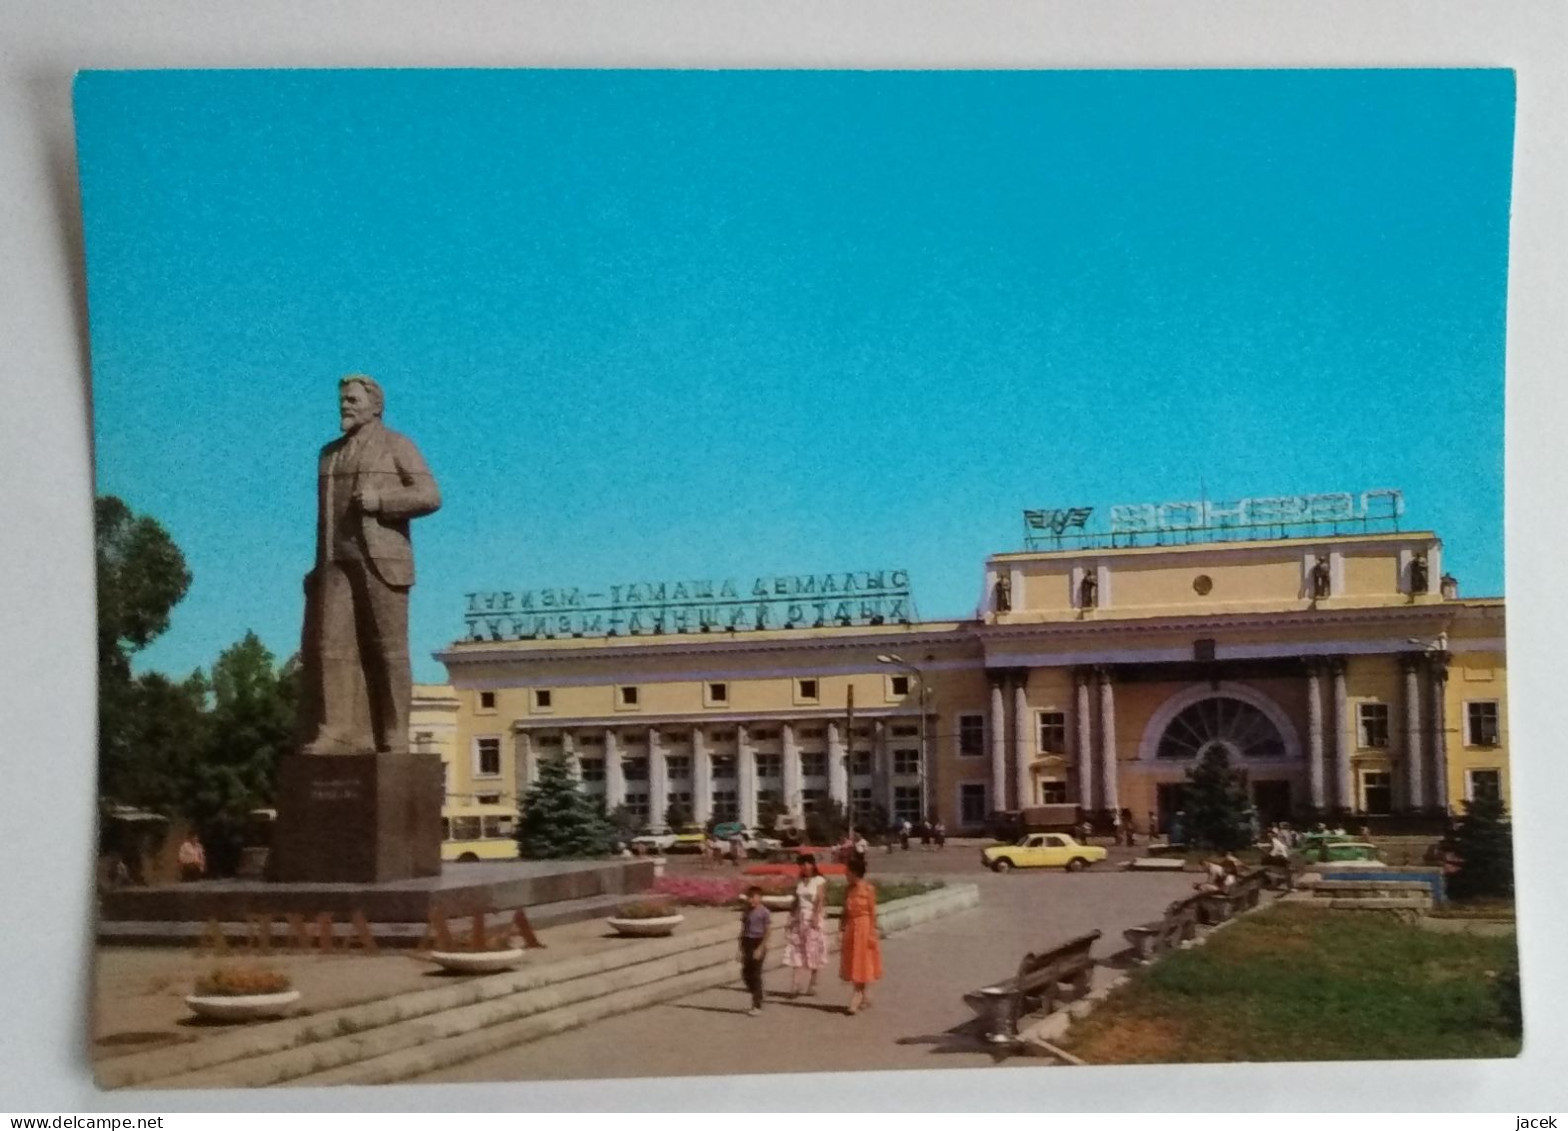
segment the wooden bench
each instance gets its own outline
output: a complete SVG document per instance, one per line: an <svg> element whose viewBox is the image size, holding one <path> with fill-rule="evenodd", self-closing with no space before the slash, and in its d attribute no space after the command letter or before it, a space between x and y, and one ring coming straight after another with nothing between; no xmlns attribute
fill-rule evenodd
<svg viewBox="0 0 1568 1131"><path fill-rule="evenodd" d="M1019 1018L1035 1012L1049 1012L1060 1002L1075 1000L1088 993L1095 963L1089 952L1102 933L1095 929L1045 952L1025 954L1013 979L964 994L965 1000L984 1022L986 1040L995 1043L1008 1043L1017 1039Z"/></svg>
<svg viewBox="0 0 1568 1131"><path fill-rule="evenodd" d="M1162 919L1124 930L1124 936L1135 952L1138 960L1143 963L1151 962L1156 956L1173 948L1181 942L1196 938L1199 916L1199 901L1204 897L1196 895L1170 904Z"/></svg>
<svg viewBox="0 0 1568 1131"><path fill-rule="evenodd" d="M1201 921L1206 925L1214 925L1224 922L1245 911L1257 907L1268 878L1268 869L1259 867L1244 873L1229 890L1221 893L1203 893L1198 897Z"/></svg>

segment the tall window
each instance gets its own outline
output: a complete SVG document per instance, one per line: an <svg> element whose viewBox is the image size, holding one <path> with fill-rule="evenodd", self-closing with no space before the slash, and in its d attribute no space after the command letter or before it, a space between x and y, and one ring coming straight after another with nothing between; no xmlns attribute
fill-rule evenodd
<svg viewBox="0 0 1568 1131"><path fill-rule="evenodd" d="M894 788L893 805L893 816L895 820L908 820L913 823L922 819L921 790L918 786L900 786Z"/></svg>
<svg viewBox="0 0 1568 1131"><path fill-rule="evenodd" d="M1389 724L1390 714L1389 705L1382 703L1361 703L1358 707L1358 721L1359 745L1363 748L1386 748L1389 744Z"/></svg>
<svg viewBox="0 0 1568 1131"><path fill-rule="evenodd" d="M854 751L850 758L852 776L869 776L873 773L872 760L872 755L870 751Z"/></svg>
<svg viewBox="0 0 1568 1131"><path fill-rule="evenodd" d="M1366 771L1362 774L1363 788L1362 808L1365 813L1375 815L1389 814L1392 810L1392 775L1387 772Z"/></svg>
<svg viewBox="0 0 1568 1131"><path fill-rule="evenodd" d="M1065 780L1040 781L1040 802L1044 805L1063 804L1067 803L1067 786Z"/></svg>
<svg viewBox="0 0 1568 1131"><path fill-rule="evenodd" d="M864 822L871 817L873 810L872 790L868 788L857 788L850 791L850 813L851 819L858 823Z"/></svg>
<svg viewBox="0 0 1568 1131"><path fill-rule="evenodd" d="M893 751L893 771L895 775L917 775L920 771L920 753L918 749L899 749Z"/></svg>
<svg viewBox="0 0 1568 1131"><path fill-rule="evenodd" d="M1466 745L1485 747L1498 746L1500 738L1498 701L1474 701L1466 704Z"/></svg>
<svg viewBox="0 0 1568 1131"><path fill-rule="evenodd" d="M580 778L585 783L603 783L605 779L605 761L601 758L584 758L579 760Z"/></svg>
<svg viewBox="0 0 1568 1131"><path fill-rule="evenodd" d="M1468 799L1473 800L1501 800L1501 772L1495 769L1473 769L1468 772Z"/></svg>
<svg viewBox="0 0 1568 1131"><path fill-rule="evenodd" d="M644 782L649 780L649 763L647 758L629 758L622 761L623 778L628 782Z"/></svg>
<svg viewBox="0 0 1568 1131"><path fill-rule="evenodd" d="M692 765L690 756L680 755L667 755L666 760L667 775L671 779L686 779L691 777Z"/></svg>
<svg viewBox="0 0 1568 1131"><path fill-rule="evenodd" d="M627 793L624 804L628 812L638 820L645 823L649 821L649 797L647 793Z"/></svg>
<svg viewBox="0 0 1568 1131"><path fill-rule="evenodd" d="M960 823L966 826L983 825L988 817L987 787L985 783L962 783L960 787Z"/></svg>
<svg viewBox="0 0 1568 1131"><path fill-rule="evenodd" d="M734 789L728 790L715 790L712 795L712 817L718 821L735 821L738 817L738 796Z"/></svg>
<svg viewBox="0 0 1568 1131"><path fill-rule="evenodd" d="M802 806L804 814L811 814L819 811L825 804L827 800L827 794L825 790L817 789L807 789L802 791Z"/></svg>
<svg viewBox="0 0 1568 1131"><path fill-rule="evenodd" d="M782 755L770 753L760 753L755 755L755 759L757 776L761 778L778 778L782 776Z"/></svg>
<svg viewBox="0 0 1568 1131"><path fill-rule="evenodd" d="M958 752L960 756L969 757L984 756L985 718L980 714L963 714L958 717Z"/></svg>
<svg viewBox="0 0 1568 1131"><path fill-rule="evenodd" d="M1065 713L1060 711L1040 711L1038 715L1039 751L1047 753L1065 753L1067 729Z"/></svg>
<svg viewBox="0 0 1568 1131"><path fill-rule="evenodd" d="M475 775L483 777L499 776L501 772L501 740L497 737L477 738L476 745L476 762Z"/></svg>
<svg viewBox="0 0 1568 1131"><path fill-rule="evenodd" d="M733 755L714 755L711 760L712 779L717 780L733 780L736 776L736 761Z"/></svg>

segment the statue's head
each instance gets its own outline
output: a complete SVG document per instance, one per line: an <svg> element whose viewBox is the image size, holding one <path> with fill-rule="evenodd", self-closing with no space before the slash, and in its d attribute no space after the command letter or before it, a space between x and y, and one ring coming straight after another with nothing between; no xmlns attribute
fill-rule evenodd
<svg viewBox="0 0 1568 1131"><path fill-rule="evenodd" d="M340 425L343 432L351 433L367 423L382 416L384 404L384 394L378 383L368 376L360 374L350 374L339 381Z"/></svg>

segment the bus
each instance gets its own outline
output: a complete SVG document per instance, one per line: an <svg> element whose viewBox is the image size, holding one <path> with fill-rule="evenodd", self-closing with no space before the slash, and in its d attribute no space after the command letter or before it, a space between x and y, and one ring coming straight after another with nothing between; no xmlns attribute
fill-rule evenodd
<svg viewBox="0 0 1568 1131"><path fill-rule="evenodd" d="M442 861L447 862L472 862L484 860L516 859L519 854L515 837L517 814L514 808L498 804L444 805L442 820Z"/></svg>

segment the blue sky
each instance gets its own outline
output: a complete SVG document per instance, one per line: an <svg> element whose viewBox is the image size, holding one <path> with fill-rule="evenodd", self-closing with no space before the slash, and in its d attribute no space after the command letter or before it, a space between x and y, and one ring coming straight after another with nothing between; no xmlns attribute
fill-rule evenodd
<svg viewBox="0 0 1568 1131"><path fill-rule="evenodd" d="M297 647L302 577L313 561L315 451L336 433L336 378L368 371L388 390L387 422L416 439L445 493L444 509L414 527L420 574L410 623L418 679L444 678L429 653L461 635L468 590L906 567L922 617L968 616L978 599L985 554L1022 547L1023 508L1249 496L1401 486L1410 527L1437 529L1465 594L1501 594L1504 319L1514 88L1511 71L1001 72L256 71L84 73L75 90L87 246L98 486L165 523L196 577L168 632L139 665L183 674L253 628L281 656Z"/></svg>

